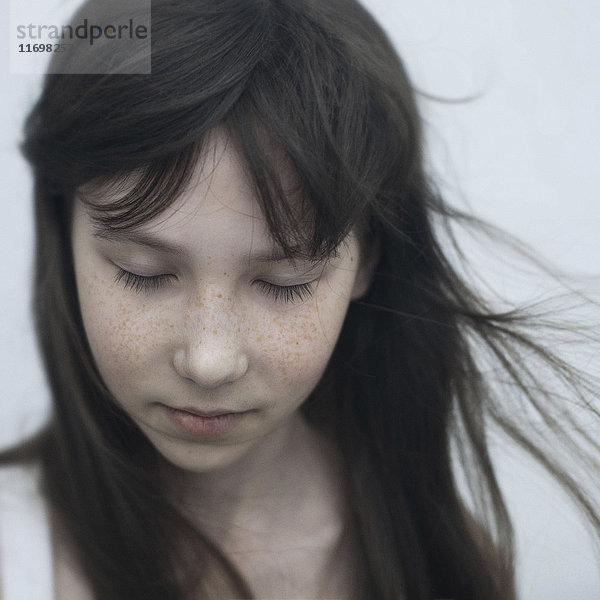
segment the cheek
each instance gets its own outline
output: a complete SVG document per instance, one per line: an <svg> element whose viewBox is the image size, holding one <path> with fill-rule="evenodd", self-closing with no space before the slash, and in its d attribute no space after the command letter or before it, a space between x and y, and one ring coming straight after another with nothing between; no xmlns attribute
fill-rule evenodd
<svg viewBox="0 0 600 600"><path fill-rule="evenodd" d="M143 303L127 303L113 281L106 281L94 275L78 278L79 298L84 326L90 347L97 366L105 382L113 392L127 387L131 380L132 375L146 368L151 368L148 361L164 343L164 330L170 328L166 322L160 323Z"/></svg>
<svg viewBox="0 0 600 600"><path fill-rule="evenodd" d="M327 364L338 338L348 306L348 300L340 298L323 302L317 300L308 302L302 310L292 316L293 311L276 317L271 322L270 327L276 332L267 336L261 335L258 340L263 346L262 353L268 366L277 377L282 385L294 385L303 384L313 386L317 384Z"/></svg>

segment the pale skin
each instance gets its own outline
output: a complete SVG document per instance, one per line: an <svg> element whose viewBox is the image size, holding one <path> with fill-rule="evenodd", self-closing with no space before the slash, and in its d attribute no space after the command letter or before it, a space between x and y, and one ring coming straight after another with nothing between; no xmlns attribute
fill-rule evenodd
<svg viewBox="0 0 600 600"><path fill-rule="evenodd" d="M334 256L320 262L282 260L277 254L240 161L224 134L215 133L189 187L167 211L135 232L115 237L102 234L82 201L76 201L72 232L76 280L86 333L97 365L109 390L170 465L173 493L184 511L215 540L242 572L258 597L296 598L351 597L351 550L342 540L345 514L339 460L333 447L308 425L298 410L321 378L335 345L350 301L365 293L371 276L366 261L361 259L358 241L351 233ZM182 430L169 416L169 408L243 414L229 430L210 436ZM67 566L72 560L58 552L57 585L60 596L70 598L68 587L82 582Z"/></svg>

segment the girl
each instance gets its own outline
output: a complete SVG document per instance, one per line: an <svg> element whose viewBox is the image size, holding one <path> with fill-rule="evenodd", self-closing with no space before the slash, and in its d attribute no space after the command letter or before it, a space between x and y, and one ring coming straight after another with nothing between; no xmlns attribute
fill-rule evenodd
<svg viewBox="0 0 600 600"><path fill-rule="evenodd" d="M434 231L435 220L461 219L432 191L422 167L420 123L411 88L398 57L373 19L353 0L157 1L152 4L152 74L123 74L146 59L144 50L114 58L108 41L54 58L51 73L73 72L90 59L111 67L109 75L50 74L27 123L24 150L35 174L37 256L35 286L35 321L54 401L53 418L37 437L3 455L3 462L35 462L49 521L54 562L56 598L192 598L511 599L514 593L509 521L489 455L487 424L496 425L539 459L571 492L596 526L599 513L573 477L546 456L526 421L526 410L539 410L548 429L578 442L581 456L597 467L598 442L574 423L560 401L560 392L584 400L586 390L576 373L525 334L529 321L523 314L494 312L453 270ZM478 495L478 512L469 508L457 490L456 454ZM542 363L566 385L548 392L547 374L536 366ZM91 1L82 11L114 6Z"/></svg>

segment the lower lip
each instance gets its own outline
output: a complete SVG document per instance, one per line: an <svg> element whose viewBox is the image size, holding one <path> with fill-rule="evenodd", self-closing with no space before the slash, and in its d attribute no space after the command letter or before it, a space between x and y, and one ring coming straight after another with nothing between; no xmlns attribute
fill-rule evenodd
<svg viewBox="0 0 600 600"><path fill-rule="evenodd" d="M219 415L207 417L169 407L165 407L168 418L175 426L187 434L195 436L204 436L208 437L221 435L227 433L247 415L247 412L219 414Z"/></svg>

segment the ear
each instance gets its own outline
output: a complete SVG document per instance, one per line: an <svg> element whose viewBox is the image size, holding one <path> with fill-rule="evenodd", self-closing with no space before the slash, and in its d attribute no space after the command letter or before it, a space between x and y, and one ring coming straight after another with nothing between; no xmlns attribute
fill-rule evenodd
<svg viewBox="0 0 600 600"><path fill-rule="evenodd" d="M357 300L366 294L370 287L374 275L375 269L379 261L381 253L380 243L378 237L368 245L361 243L360 258L360 263L357 271L351 296L351 300Z"/></svg>

